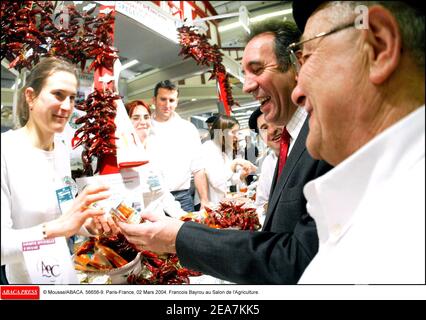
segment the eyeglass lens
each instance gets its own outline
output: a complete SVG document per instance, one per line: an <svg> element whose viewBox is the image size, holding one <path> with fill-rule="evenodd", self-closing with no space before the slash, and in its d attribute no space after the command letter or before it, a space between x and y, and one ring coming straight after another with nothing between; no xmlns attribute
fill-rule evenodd
<svg viewBox="0 0 426 320"><path fill-rule="evenodd" d="M289 49L289 54L290 60L296 72L296 74L298 74L301 66L295 53L292 49Z"/></svg>

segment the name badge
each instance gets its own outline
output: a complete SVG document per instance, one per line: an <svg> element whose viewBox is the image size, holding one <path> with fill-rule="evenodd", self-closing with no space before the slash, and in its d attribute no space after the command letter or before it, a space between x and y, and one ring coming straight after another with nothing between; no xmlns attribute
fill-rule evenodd
<svg viewBox="0 0 426 320"><path fill-rule="evenodd" d="M71 207L74 199L74 196L72 190L70 186L67 186L56 190L56 195L60 209L62 214L66 213Z"/></svg>
<svg viewBox="0 0 426 320"><path fill-rule="evenodd" d="M156 191L161 189L161 185L159 179L157 175L150 175L147 180L147 182L149 186L151 191Z"/></svg>

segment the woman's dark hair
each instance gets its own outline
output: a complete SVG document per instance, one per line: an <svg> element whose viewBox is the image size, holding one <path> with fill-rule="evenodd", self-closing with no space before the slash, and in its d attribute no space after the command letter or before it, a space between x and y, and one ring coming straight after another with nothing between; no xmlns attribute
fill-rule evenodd
<svg viewBox="0 0 426 320"><path fill-rule="evenodd" d="M26 100L25 92L27 88L33 88L35 95L35 99L39 95L46 83L47 78L56 72L61 71L68 72L72 74L76 77L77 81L79 80L77 70L75 66L69 62L57 57L50 57L42 60L33 68L27 77L25 85L21 89L18 97L17 108L17 114L19 126L24 127L28 121L29 117L29 106Z"/></svg>
<svg viewBox="0 0 426 320"><path fill-rule="evenodd" d="M222 152L225 152L225 146L226 148L225 139L225 130L229 130L236 125L240 125L237 119L231 116L225 115L218 115L212 126L210 130L210 135L212 140L217 144L221 145L222 147Z"/></svg>

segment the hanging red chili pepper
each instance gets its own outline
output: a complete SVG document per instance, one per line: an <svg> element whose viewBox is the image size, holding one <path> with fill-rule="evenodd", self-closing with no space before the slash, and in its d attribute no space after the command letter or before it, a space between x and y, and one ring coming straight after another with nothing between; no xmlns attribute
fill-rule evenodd
<svg viewBox="0 0 426 320"><path fill-rule="evenodd" d="M223 64L222 63L223 59L222 58L223 54L217 45L210 45L206 36L202 34L197 34L193 26L186 26L184 25L177 29L179 34L179 41L181 48L179 55L185 56L183 59L192 58L200 65L212 66L211 75L209 80L216 79L218 83L220 95L219 97L228 113L231 111L230 106L237 104L232 97L232 90L229 81L229 77Z"/></svg>
<svg viewBox="0 0 426 320"><path fill-rule="evenodd" d="M116 139L115 134L116 126L114 122L116 111L114 104L114 100L121 98L118 94L109 90L101 91L96 89L81 103L76 105L76 109L87 112L85 115L75 120L75 124L83 124L80 128L76 130L72 142L72 147L76 148L81 145L84 145L84 150L82 154L83 168L86 175L93 175L91 163L94 156L99 157L107 154L116 155L116 148L115 144L111 143L111 140ZM95 173L99 171L99 166L95 169Z"/></svg>
<svg viewBox="0 0 426 320"><path fill-rule="evenodd" d="M85 71L87 60L93 60L88 71L101 67L111 68L117 56L117 49L112 47L112 41L108 34L111 30L114 18L111 13L100 17L91 16L96 7L94 7L88 11L79 12L73 4L64 5L60 8L55 8L52 1L2 1L0 6L1 10L1 25L2 33L1 37L0 60L7 59L10 63L9 67L19 71L24 68L30 69L44 56L59 56L69 60L76 65L80 64L81 70Z"/></svg>

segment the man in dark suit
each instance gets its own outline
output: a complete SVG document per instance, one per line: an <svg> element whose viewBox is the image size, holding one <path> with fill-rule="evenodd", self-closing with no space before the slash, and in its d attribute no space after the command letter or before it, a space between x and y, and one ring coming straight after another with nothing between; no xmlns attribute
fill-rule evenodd
<svg viewBox="0 0 426 320"><path fill-rule="evenodd" d="M290 95L296 83L295 77L286 48L289 44L298 41L300 34L293 22L271 21L251 29L251 36L244 52L242 63L245 76L244 91L251 93L260 102L266 121L280 125L285 125L288 130L290 144L286 146L289 151L279 155L281 159L288 158L281 172L279 161L275 173L266 220L262 231L258 232L213 229L198 223L177 221L166 217L155 217L148 213L144 217L154 223L135 225L118 224L129 241L146 249L161 252L176 252L183 266L232 282L244 284L295 284L318 250L318 238L315 225L306 210L306 201L303 195L303 186L309 181L321 175L331 168L326 163L312 159L306 151L305 142L308 130L307 113L291 102Z"/></svg>

